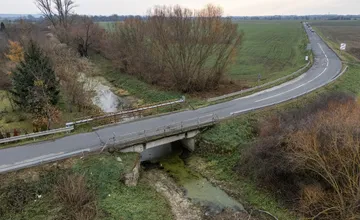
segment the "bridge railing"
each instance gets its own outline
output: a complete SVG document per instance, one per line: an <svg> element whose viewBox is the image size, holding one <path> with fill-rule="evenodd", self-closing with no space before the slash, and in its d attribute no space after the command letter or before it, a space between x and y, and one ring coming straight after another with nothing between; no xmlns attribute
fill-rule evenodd
<svg viewBox="0 0 360 220"><path fill-rule="evenodd" d="M66 127L68 127L82 124L86 124L95 121L110 118L137 113L142 112L149 110L156 109L168 106L171 106L185 102L185 98L184 96L180 99L172 100L151 105L144 106L140 108L135 109L131 109L117 112L104 114L100 115L83 118L79 119L75 121L66 123Z"/></svg>
<svg viewBox="0 0 360 220"><path fill-rule="evenodd" d="M209 115L193 118L179 122L168 125L140 131L141 132L135 132L117 136L116 133L113 133L113 137L109 138L102 148L102 152L107 146L118 146L122 147L122 145L125 147L134 144L152 139L160 138L192 130L197 129L203 128L203 127L215 124L219 119L216 114L209 114Z"/></svg>

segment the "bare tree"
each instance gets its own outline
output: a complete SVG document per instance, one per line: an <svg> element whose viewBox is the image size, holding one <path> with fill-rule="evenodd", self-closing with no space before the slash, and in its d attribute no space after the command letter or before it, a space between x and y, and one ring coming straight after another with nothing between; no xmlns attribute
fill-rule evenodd
<svg viewBox="0 0 360 220"><path fill-rule="evenodd" d="M230 18L223 18L221 8L210 5L204 9L199 11L195 11L178 6L172 7L156 7L149 12L149 16L145 19L141 18L130 19L117 25L110 37L112 43L108 46L106 53L111 53L111 56L118 55L113 60L121 60L120 67L129 74L135 75L149 82L161 84L168 86L175 86L181 91L186 92L199 91L217 87L227 69L236 50L242 41L243 34L238 32L237 25L232 23Z"/></svg>
<svg viewBox="0 0 360 220"><path fill-rule="evenodd" d="M72 14L73 10L76 6L74 1L72 0L35 0L35 3L38 8L45 17L51 22L54 27L60 26L65 28L65 30L68 26L70 22L70 18Z"/></svg>
<svg viewBox="0 0 360 220"><path fill-rule="evenodd" d="M72 40L74 43L77 50L81 56L86 57L88 56L88 51L91 46L94 49L98 49L100 45L99 45L102 37L104 33L104 31L88 17L86 16L81 16L76 20L75 24L71 27L71 32L70 30Z"/></svg>

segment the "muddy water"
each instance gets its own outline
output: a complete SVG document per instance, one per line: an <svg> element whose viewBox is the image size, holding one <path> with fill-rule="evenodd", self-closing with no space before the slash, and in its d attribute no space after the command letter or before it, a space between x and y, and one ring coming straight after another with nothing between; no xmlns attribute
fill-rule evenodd
<svg viewBox="0 0 360 220"><path fill-rule="evenodd" d="M168 176L173 177L178 185L184 189L185 197L191 200L191 202L202 207L205 211L205 215L215 215L221 213L225 209L231 209L235 211L244 211L244 207L240 203L233 199L222 190L219 188L213 185L199 174L189 169L186 165L183 159L179 158L183 155L181 147L167 145L167 149L165 146L160 148L158 152L152 149L151 153L145 151L142 153L143 161L148 161L153 155L154 161L158 162L159 166L167 172ZM159 159L162 153L163 158Z"/></svg>
<svg viewBox="0 0 360 220"><path fill-rule="evenodd" d="M210 182L203 178L201 178L194 180L190 180L184 183L183 187L186 189L186 193L187 197L191 199L195 203L207 209L207 213L211 215L220 213L226 208L234 209L232 210L237 211L244 211L244 207L239 203L226 194L226 193L219 188L215 186L213 186Z"/></svg>

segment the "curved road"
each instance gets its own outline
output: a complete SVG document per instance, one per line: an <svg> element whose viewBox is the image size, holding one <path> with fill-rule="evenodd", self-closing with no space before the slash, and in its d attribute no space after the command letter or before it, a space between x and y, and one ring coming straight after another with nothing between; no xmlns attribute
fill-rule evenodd
<svg viewBox="0 0 360 220"><path fill-rule="evenodd" d="M305 27L311 43L315 59L313 66L307 72L295 79L278 86L257 93L249 96L226 102L191 111L192 110L132 122L102 129L95 132L74 135L51 141L37 143L16 147L0 150L0 173L14 170L35 165L45 161L54 160L69 157L83 151L88 151L99 150L103 144L103 140L105 141L113 137L115 133L118 136L164 126L194 118L200 117L211 114L215 114L221 119L226 118L234 114L240 114L252 110L272 105L292 99L304 94L312 91L332 81L340 72L342 68L341 62L337 56L320 38L316 33L312 33Z"/></svg>

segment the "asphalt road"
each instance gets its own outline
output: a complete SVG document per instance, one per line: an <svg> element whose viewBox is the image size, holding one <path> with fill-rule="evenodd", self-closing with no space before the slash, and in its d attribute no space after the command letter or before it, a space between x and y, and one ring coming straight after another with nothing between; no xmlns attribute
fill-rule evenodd
<svg viewBox="0 0 360 220"><path fill-rule="evenodd" d="M316 33L313 33L306 29L310 40L315 59L313 66L307 72L295 79L278 86L257 93L249 96L195 110L191 110L132 122L102 129L95 132L74 135L51 141L37 143L16 147L0 150L0 173L14 170L39 164L43 161L55 160L63 158L69 157L83 151L90 151L99 150L104 143L115 135L120 136L138 132L144 130L149 130L163 126L167 126L171 124L208 115L215 114L221 119L229 117L234 114L239 114L264 107L280 103L297 97L314 90L332 81L340 72L342 68L341 62L334 52L326 45Z"/></svg>

